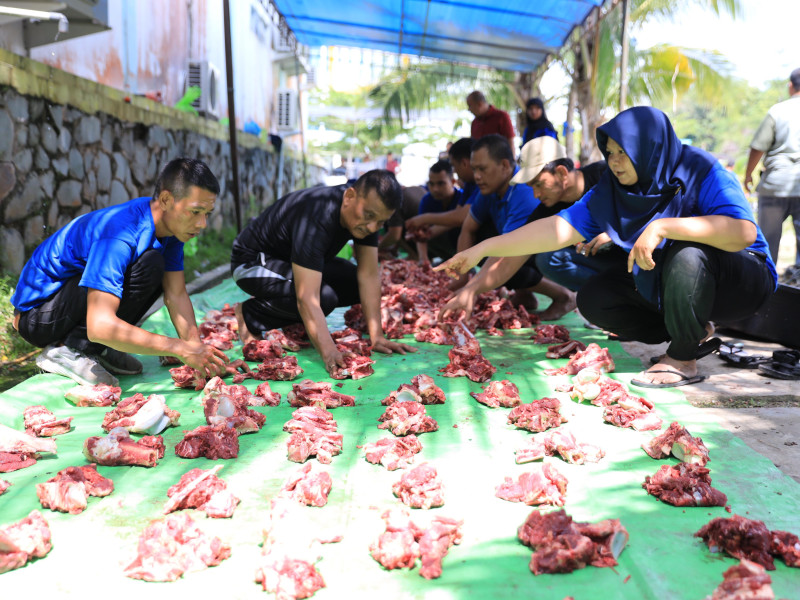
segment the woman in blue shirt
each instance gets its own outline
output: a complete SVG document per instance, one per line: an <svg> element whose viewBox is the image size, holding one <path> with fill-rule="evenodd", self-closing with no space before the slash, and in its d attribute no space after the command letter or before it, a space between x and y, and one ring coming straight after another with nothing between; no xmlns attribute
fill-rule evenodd
<svg viewBox="0 0 800 600"><path fill-rule="evenodd" d="M574 205L547 219L538 220L505 235L483 241L437 268L453 272L465 272L485 256L516 256L551 251L591 239L605 231L615 243L629 252L627 273L603 273L589 280L578 292L578 307L583 315L598 326L628 338L649 344L671 341L665 356L655 366L633 379L632 384L647 387L671 387L701 381L696 364L699 344L713 329L710 322L733 322L753 315L776 289L777 275L766 244L738 181L707 152L681 143L665 113L649 107L635 107L622 112L597 130L598 145L610 167L595 187Z"/></svg>
<svg viewBox="0 0 800 600"><path fill-rule="evenodd" d="M558 140L558 135L553 125L547 118L543 102L539 97L529 99L526 103L526 113L527 125L523 133L523 145L529 141L537 137L548 136Z"/></svg>

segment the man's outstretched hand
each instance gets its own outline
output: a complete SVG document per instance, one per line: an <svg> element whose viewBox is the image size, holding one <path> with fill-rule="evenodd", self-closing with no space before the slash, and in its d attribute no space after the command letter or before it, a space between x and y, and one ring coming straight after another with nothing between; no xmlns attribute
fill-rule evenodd
<svg viewBox="0 0 800 600"><path fill-rule="evenodd" d="M404 343L393 342L384 337L374 340L372 343L372 350L386 354L398 353L404 355L408 352L416 352L418 348L416 348Z"/></svg>
<svg viewBox="0 0 800 600"><path fill-rule="evenodd" d="M227 370L225 368L229 361L228 357L220 350L212 346L199 341L188 341L184 343L185 347L184 352L178 357L186 364L199 371L209 378L218 375L223 376Z"/></svg>
<svg viewBox="0 0 800 600"><path fill-rule="evenodd" d="M472 247L457 254L448 260L439 265L432 270L437 271L444 271L449 277L456 278L466 273L476 266L483 257L476 247Z"/></svg>

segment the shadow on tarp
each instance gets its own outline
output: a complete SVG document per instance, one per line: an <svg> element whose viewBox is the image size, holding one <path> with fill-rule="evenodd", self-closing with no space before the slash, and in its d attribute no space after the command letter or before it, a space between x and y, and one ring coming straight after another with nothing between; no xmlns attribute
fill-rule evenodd
<svg viewBox="0 0 800 600"><path fill-rule="evenodd" d="M530 330L493 337L478 333L485 354L498 369L495 379L507 378L518 385L524 401L558 395L570 420L563 427L575 432L580 440L603 446L607 456L597 464L569 465L557 458L547 458L569 481L565 510L580 522L618 517L630 532L630 541L615 570L589 567L573 574L532 576L528 568L531 551L516 540L516 532L532 508L496 499L494 489L506 477L516 477L536 466L514 464L514 451L532 436L507 424L508 409L489 409L468 396L483 387L464 378L444 378L437 371L448 363L448 347L403 340L420 349L415 355L376 356L375 375L356 381L344 381L338 391L356 396L357 406L332 410L344 438L343 452L329 465L315 466L330 472L334 483L327 507L306 509L310 526L344 532L343 542L323 547L319 568L328 586L314 598L425 598L495 598L517 596L543 598L645 598L696 599L712 592L734 559L712 554L693 534L712 517L729 515L723 508L674 508L649 497L640 486L645 477L675 459L654 461L639 446L656 435L605 425L600 407L572 402L552 389L568 378L544 376L542 369L561 366L565 360L545 360L546 347L530 343ZM293 382L269 382L285 398L279 407L257 408L268 417L262 431L240 437L240 455L235 461L181 460L172 450L185 431L205 423L198 391L175 389L167 370L153 357L143 357L144 374L122 378L123 398L136 392L164 394L169 406L181 412L181 425L163 433L168 453L154 470L135 467L99 467L100 472L114 480L116 490L110 497L89 500L88 510L76 516L43 511L53 533L54 548L46 558L1 576L4 593L31 589L66 597L89 597L100 586L126 596L143 592L155 599L222 591L231 598L265 597L252 579L270 501L288 476L301 466L286 460L287 433L281 430L293 411L284 401ZM464 519L464 542L445 557L443 577L427 582L415 570L387 572L369 557L368 546L383 529L382 512L399 504L390 491L402 473L366 463L358 446L392 434L377 428L382 398L418 373L429 373L446 392L447 403L427 408L439 424L439 431L418 436L424 449L415 462L432 461L445 484L445 506L430 512ZM217 463L225 465L220 475L242 501L231 520L201 520L201 528L231 543L233 554L225 563L168 585L147 584L122 577L122 568L133 557L139 532L162 512L167 489L192 467L208 468ZM688 404L679 390L642 390L655 404L666 424L677 419L709 445L713 484L728 495L733 512L765 521L768 527L800 533L800 486L702 412ZM53 375L39 375L0 395L0 423L21 429L23 408L42 403L59 416L75 416L73 431L58 438L59 456L41 460L36 466L2 476L14 484L0 499L1 524L13 522L39 506L33 487L67 466L86 463L80 451L86 436L103 434L100 425L106 408L75 408L62 397L73 383ZM569 327L574 338L609 347L618 369L612 376L626 383L642 366L595 330L586 329L573 313L558 322ZM245 297L231 280L193 298L198 315ZM800 569L789 569L779 562L772 576L777 597L793 598L800 587ZM329 381L313 348L296 353L306 379ZM175 335L164 308L147 320L145 327L160 334ZM328 317L332 329L343 327L343 309ZM236 359L242 350L239 344L227 354ZM246 385L252 390L259 382L248 379Z"/></svg>

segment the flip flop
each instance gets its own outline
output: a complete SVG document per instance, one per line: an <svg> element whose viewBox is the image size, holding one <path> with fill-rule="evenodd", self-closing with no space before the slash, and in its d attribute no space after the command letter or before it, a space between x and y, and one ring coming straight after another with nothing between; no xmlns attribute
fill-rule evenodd
<svg viewBox="0 0 800 600"><path fill-rule="evenodd" d="M712 337L699 344L696 351L695 356L696 360L704 357L716 351L721 351L721 347L724 345L721 339L716 337ZM659 363L665 355L656 356L650 357L650 363L654 365Z"/></svg>
<svg viewBox="0 0 800 600"><path fill-rule="evenodd" d="M650 388L669 388L683 386L701 382L707 378L705 376L697 375L691 377L672 369L664 369L662 370L648 371L645 373L652 374L666 373L676 375L682 378L674 382L656 383L640 380L632 379L630 383L639 387Z"/></svg>
<svg viewBox="0 0 800 600"><path fill-rule="evenodd" d="M759 374L772 378L775 378L785 380L800 380L800 366L791 365L783 362L778 362L774 360L758 366Z"/></svg>
<svg viewBox="0 0 800 600"><path fill-rule="evenodd" d="M733 353L724 353L720 352L719 355L720 359L732 366L749 369L756 369L761 364L771 360L769 357L752 355L743 352Z"/></svg>

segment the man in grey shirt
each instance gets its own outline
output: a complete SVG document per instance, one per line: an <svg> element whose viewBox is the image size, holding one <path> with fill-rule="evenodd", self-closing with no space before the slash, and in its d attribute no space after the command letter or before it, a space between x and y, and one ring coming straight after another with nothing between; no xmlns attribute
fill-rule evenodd
<svg viewBox="0 0 800 600"><path fill-rule="evenodd" d="M800 68L792 71L788 87L790 98L771 107L755 134L751 144L744 182L745 187L749 193L752 183L752 172L764 156L764 166L758 186L758 224L766 238L773 261L777 261L783 221L791 214L797 243L794 267L790 267L791 272L800 271Z"/></svg>

